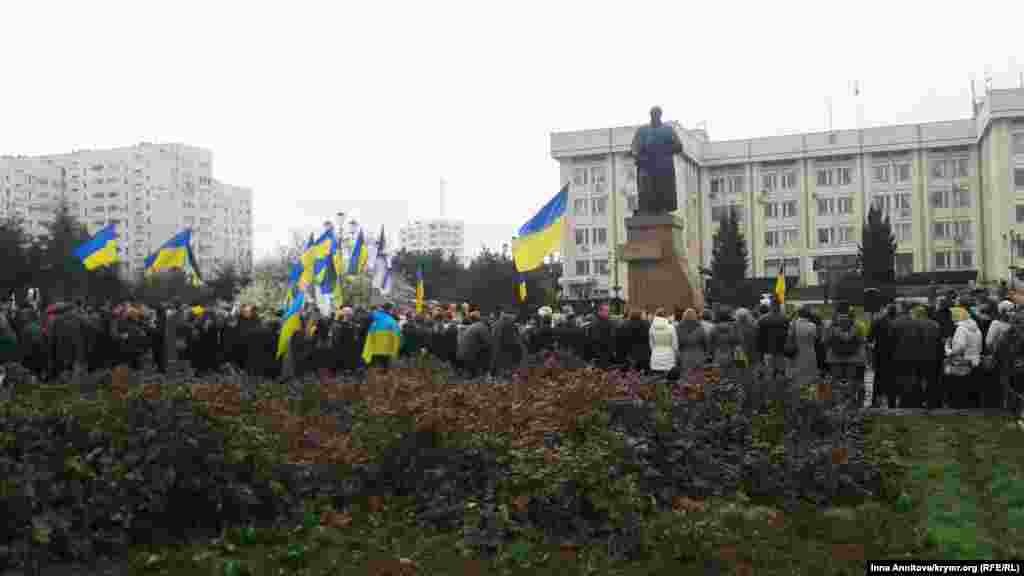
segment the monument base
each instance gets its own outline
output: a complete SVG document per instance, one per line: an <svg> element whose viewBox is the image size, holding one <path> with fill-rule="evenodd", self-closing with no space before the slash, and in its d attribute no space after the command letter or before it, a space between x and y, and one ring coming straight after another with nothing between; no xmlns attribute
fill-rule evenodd
<svg viewBox="0 0 1024 576"><path fill-rule="evenodd" d="M622 259L628 263L628 299L630 308L640 308L652 312L658 308L663 308L670 314L677 308L693 308L699 312L703 310L703 291L691 282L683 230L684 226L682 219L670 214L639 215L626 219L627 241L623 248Z"/></svg>

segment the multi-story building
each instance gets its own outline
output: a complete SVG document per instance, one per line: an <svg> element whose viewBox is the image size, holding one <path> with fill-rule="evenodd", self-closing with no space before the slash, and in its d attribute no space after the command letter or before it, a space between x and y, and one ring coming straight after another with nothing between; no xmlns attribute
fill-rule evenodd
<svg viewBox="0 0 1024 576"><path fill-rule="evenodd" d="M0 217L19 215L30 235L40 234L54 218L56 206L64 199L74 216L92 233L109 223L117 223L120 236L119 248L122 264L119 270L127 277L133 277L142 271L145 258L177 232L186 227L193 228L193 246L200 270L205 274L231 262L243 270L252 270L252 190L220 183L212 177L212 155L209 150L178 144L142 144L136 146L106 150L91 150L41 157L0 157Z"/></svg>
<svg viewBox="0 0 1024 576"><path fill-rule="evenodd" d="M975 269L981 282L1006 278L1011 267L1024 261L1024 100L1024 89L989 90L974 103L970 119L713 142L703 130L688 130L674 123L685 150L676 159L678 216L683 218L692 276L710 263L713 236L722 217L736 211L748 245L751 276L774 276L780 267L805 286L823 284L829 271L855 263L864 221L871 206L878 206L891 221L897 242L896 274ZM635 167L628 153L636 126L551 134L551 154L560 164L561 182L570 182L570 201L562 249L564 275L561 282L568 298L614 296L616 287L626 287L626 264L615 260L616 248L625 242L625 220L636 207Z"/></svg>
<svg viewBox="0 0 1024 576"><path fill-rule="evenodd" d="M462 263L464 259L464 223L458 220L439 218L440 219L419 220L411 222L400 228L399 239L399 244L402 249L409 251L420 251L427 252L435 250L442 250L446 255L453 256L458 262Z"/></svg>

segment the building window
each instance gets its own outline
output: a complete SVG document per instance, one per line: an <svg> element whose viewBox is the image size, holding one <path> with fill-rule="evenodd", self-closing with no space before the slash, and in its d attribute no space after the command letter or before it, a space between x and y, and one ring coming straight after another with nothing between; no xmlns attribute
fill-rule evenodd
<svg viewBox="0 0 1024 576"><path fill-rule="evenodd" d="M1015 188L1019 190L1024 189L1024 168L1016 168L1014 172L1014 178Z"/></svg>
<svg viewBox="0 0 1024 576"><path fill-rule="evenodd" d="M851 243L855 241L854 234L854 228L850 226L844 226L838 228L839 244L846 244Z"/></svg>
<svg viewBox="0 0 1024 576"><path fill-rule="evenodd" d="M585 276L589 275L589 266L590 262L587 260L576 260L576 276Z"/></svg>
<svg viewBox="0 0 1024 576"><path fill-rule="evenodd" d="M934 159L930 160L931 170L931 175L933 179L940 179L945 178L946 172L946 168L945 161L940 159Z"/></svg>
<svg viewBox="0 0 1024 576"><path fill-rule="evenodd" d="M796 246L799 242L799 229L795 228L788 229L783 229L783 242L785 246L789 247Z"/></svg>
<svg viewBox="0 0 1024 576"><path fill-rule="evenodd" d="M794 218L798 216L797 201L788 201L783 203L782 204L782 218Z"/></svg>
<svg viewBox="0 0 1024 576"><path fill-rule="evenodd" d="M731 194L738 194L743 193L744 181L743 175L732 175L728 177L728 185L729 187L728 192Z"/></svg>
<svg viewBox="0 0 1024 576"><path fill-rule="evenodd" d="M762 189L770 192L775 190L777 186L777 174L774 173L762 174Z"/></svg>
<svg viewBox="0 0 1024 576"><path fill-rule="evenodd" d="M897 183L902 183L909 182L911 177L911 169L910 164L904 163L896 166L896 179Z"/></svg>
<svg viewBox="0 0 1024 576"><path fill-rule="evenodd" d="M1024 205L1016 205L1016 223L1024 223Z"/></svg>
<svg viewBox="0 0 1024 576"><path fill-rule="evenodd" d="M837 208L838 207L837 213L841 214L852 214L853 210L853 199L849 197L845 197L841 198L838 198Z"/></svg>
<svg viewBox="0 0 1024 576"><path fill-rule="evenodd" d="M834 199L817 199L818 213L819 216L824 216L831 215L834 210Z"/></svg>
<svg viewBox="0 0 1024 576"><path fill-rule="evenodd" d="M935 270L942 270L950 268L951 264L951 252L935 252Z"/></svg>
<svg viewBox="0 0 1024 576"><path fill-rule="evenodd" d="M784 276L791 277L800 277L800 258L788 258L781 261L778 259L765 259L764 264L765 274L774 275L778 273L781 265Z"/></svg>
<svg viewBox="0 0 1024 576"><path fill-rule="evenodd" d="M779 204L773 203L765 203L764 206L764 217L767 219L774 219L778 217L779 209Z"/></svg>
<svg viewBox="0 0 1024 576"><path fill-rule="evenodd" d="M900 218L909 218L912 216L911 203L911 194L898 194L894 196L896 203L896 209Z"/></svg>
<svg viewBox="0 0 1024 576"><path fill-rule="evenodd" d="M818 228L817 232L818 238L818 244L821 246L827 246L833 244L834 234L834 230L831 228Z"/></svg>
<svg viewBox="0 0 1024 576"><path fill-rule="evenodd" d="M730 213L735 214L739 223L743 224L743 213L742 206L738 205L726 205L722 206L715 206L711 208L711 217L714 222L720 222L729 216Z"/></svg>
<svg viewBox="0 0 1024 576"><path fill-rule="evenodd" d="M963 268L973 268L973 252L969 251L960 251L959 254L959 261L957 264L958 267Z"/></svg>
<svg viewBox="0 0 1024 576"><path fill-rule="evenodd" d="M607 244L607 228L601 227L592 229L591 238L593 245L603 246Z"/></svg>
<svg viewBox="0 0 1024 576"><path fill-rule="evenodd" d="M588 175L586 168L578 167L574 169L574 173L573 184L578 187L586 186L588 179L587 177Z"/></svg>
<svg viewBox="0 0 1024 576"><path fill-rule="evenodd" d="M933 225L933 238L936 240L947 240L951 238L951 222L935 222Z"/></svg>
<svg viewBox="0 0 1024 576"><path fill-rule="evenodd" d="M585 216L587 213L587 205L588 201L584 198L578 198L574 200L574 211L575 215L580 216Z"/></svg>
<svg viewBox="0 0 1024 576"><path fill-rule="evenodd" d="M968 158L959 158L954 160L954 164L956 176L962 178L968 176Z"/></svg>
<svg viewBox="0 0 1024 576"><path fill-rule="evenodd" d="M765 231L765 246L770 248L779 247L779 231L775 230Z"/></svg>
<svg viewBox="0 0 1024 576"><path fill-rule="evenodd" d="M590 171L591 181L595 193L604 193L606 190L606 170L605 166L593 166Z"/></svg>
<svg viewBox="0 0 1024 576"><path fill-rule="evenodd" d="M609 273L609 261L606 259L597 259L593 261L594 265L594 272L596 275L607 276Z"/></svg>
<svg viewBox="0 0 1024 576"><path fill-rule="evenodd" d="M577 228L575 231L576 246L584 246L588 244L588 230L584 228Z"/></svg>
<svg viewBox="0 0 1024 576"><path fill-rule="evenodd" d="M952 193L955 208L970 208L971 204L971 199L969 187L954 185Z"/></svg>
<svg viewBox="0 0 1024 576"><path fill-rule="evenodd" d="M828 169L817 169L817 186L832 186L832 171Z"/></svg>
<svg viewBox="0 0 1024 576"><path fill-rule="evenodd" d="M931 208L940 209L950 208L950 202L949 193L945 191L933 191L930 195Z"/></svg>
<svg viewBox="0 0 1024 576"><path fill-rule="evenodd" d="M889 165L879 165L873 167L873 178L874 182L883 183L889 183Z"/></svg>
<svg viewBox="0 0 1024 576"><path fill-rule="evenodd" d="M849 185L851 182L851 175L849 167L842 167L837 170L838 185Z"/></svg>
<svg viewBox="0 0 1024 576"><path fill-rule="evenodd" d="M597 216L602 216L606 214L607 202L606 196L601 198L596 198L592 199L592 215Z"/></svg>
<svg viewBox="0 0 1024 576"><path fill-rule="evenodd" d="M725 187L725 181L724 177L720 176L715 176L710 179L710 193L713 194L724 193Z"/></svg>
<svg viewBox="0 0 1024 576"><path fill-rule="evenodd" d="M1013 135L1014 155L1024 155L1024 133L1014 133Z"/></svg>
<svg viewBox="0 0 1024 576"><path fill-rule="evenodd" d="M796 172L793 170L788 170L783 172L782 181L782 188L788 190L796 188Z"/></svg>
<svg viewBox="0 0 1024 576"><path fill-rule="evenodd" d="M900 223L895 226L895 235L898 243L907 243L912 241L912 223Z"/></svg>
<svg viewBox="0 0 1024 576"><path fill-rule="evenodd" d="M955 222L953 227L954 233L954 239L970 242L974 239L972 222L968 221L961 221L959 222Z"/></svg>

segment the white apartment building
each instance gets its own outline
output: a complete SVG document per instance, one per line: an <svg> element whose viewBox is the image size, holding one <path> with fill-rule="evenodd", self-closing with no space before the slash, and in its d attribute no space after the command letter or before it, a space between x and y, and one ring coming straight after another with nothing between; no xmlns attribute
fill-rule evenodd
<svg viewBox="0 0 1024 576"><path fill-rule="evenodd" d="M461 264L464 260L464 223L458 220L438 218L434 219L413 221L400 228L399 237L399 247L405 250L427 252L439 249L449 256L454 256Z"/></svg>
<svg viewBox="0 0 1024 576"><path fill-rule="evenodd" d="M136 146L106 150L90 150L36 157L0 157L0 217L19 216L30 234L40 234L53 219L58 202L65 200L74 215L93 233L109 223L117 223L120 236L121 273L126 277L134 277L142 271L145 258L177 232L186 227L193 228L193 246L201 273L207 275L229 262L244 270L252 269L252 190L215 181L212 175L212 155L210 151L181 144L157 144L143 143Z"/></svg>
<svg viewBox="0 0 1024 576"><path fill-rule="evenodd" d="M721 218L733 210L738 214L748 245L752 276L773 276L781 266L804 286L824 283L827 269L855 262L864 220L871 205L878 206L890 219L898 244L896 264L897 274L955 270L977 270L979 282L1006 279L1011 267L1024 264L1024 89L989 90L973 104L972 116L962 120L712 142L703 130L689 130L673 123L685 148L676 160L678 216L684 218L691 277L710 264L713 236ZM560 183L570 182L570 199L562 250L564 273L560 281L567 298L614 296L617 285L626 299L626 263L616 262L615 254L626 238L624 221L636 206L635 167L628 154L635 126L551 134L551 154L560 164Z"/></svg>

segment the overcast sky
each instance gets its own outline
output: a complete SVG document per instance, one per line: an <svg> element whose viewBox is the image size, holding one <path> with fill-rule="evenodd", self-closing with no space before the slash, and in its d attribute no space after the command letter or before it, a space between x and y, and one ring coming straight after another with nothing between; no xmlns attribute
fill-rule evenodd
<svg viewBox="0 0 1024 576"><path fill-rule="evenodd" d="M549 155L549 132L641 123L650 105L661 104L667 120L678 120L688 127L705 120L713 141L824 129L826 125L825 98L832 95L834 128L855 127L850 82L860 79L865 119L870 126L969 117L969 76L976 76L980 94L987 71L996 87L1015 87L1024 68L1024 3L975 4L920 2L566 2L323 2L186 1L148 2L9 0L2 5L0 32L0 154L41 154L130 145L142 141L182 142L211 149L215 179L253 188L256 257L287 241L293 229L309 232L340 210L355 214L372 231L384 226L392 239L405 220L439 215L439 178L448 180L447 216L466 220L467 252L476 252L482 243L497 248L559 189L557 164Z"/></svg>

